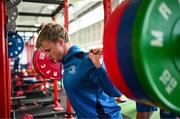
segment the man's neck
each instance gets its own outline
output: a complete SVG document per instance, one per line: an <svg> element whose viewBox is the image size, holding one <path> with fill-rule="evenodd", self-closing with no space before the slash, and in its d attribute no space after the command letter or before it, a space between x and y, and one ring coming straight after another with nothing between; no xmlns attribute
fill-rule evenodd
<svg viewBox="0 0 180 119"><path fill-rule="evenodd" d="M65 51L64 49L64 55L66 55L71 47L72 47L72 44L70 42L66 42L68 43L65 43L64 47Z"/></svg>

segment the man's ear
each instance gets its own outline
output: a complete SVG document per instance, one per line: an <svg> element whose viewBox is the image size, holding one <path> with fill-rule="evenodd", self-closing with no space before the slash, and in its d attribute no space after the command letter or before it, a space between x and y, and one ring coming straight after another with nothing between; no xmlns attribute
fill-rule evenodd
<svg viewBox="0 0 180 119"><path fill-rule="evenodd" d="M65 43L63 39L61 38L58 39L58 44L59 42L62 47Z"/></svg>

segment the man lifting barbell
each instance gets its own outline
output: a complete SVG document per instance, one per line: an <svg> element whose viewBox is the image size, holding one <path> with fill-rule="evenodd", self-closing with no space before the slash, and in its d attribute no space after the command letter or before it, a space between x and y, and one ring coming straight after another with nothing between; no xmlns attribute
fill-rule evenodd
<svg viewBox="0 0 180 119"><path fill-rule="evenodd" d="M64 78L63 82L67 95L76 114L78 118L122 118L120 112L121 108L116 104L114 97L118 97L122 95L114 86L111 81L107 75L104 64L103 65L101 58L103 56L96 51L92 51L88 54L83 52L80 48L76 46L72 46L70 42L69 36L65 28L59 24L55 24L49 23L44 26L39 35L37 39L36 48L43 48L46 53L47 53L48 57L54 61L58 62L62 62L64 66Z"/></svg>

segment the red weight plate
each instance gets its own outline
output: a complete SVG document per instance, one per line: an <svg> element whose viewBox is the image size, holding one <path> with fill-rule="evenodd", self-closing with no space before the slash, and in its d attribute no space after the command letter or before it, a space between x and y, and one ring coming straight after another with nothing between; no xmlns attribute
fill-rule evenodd
<svg viewBox="0 0 180 119"><path fill-rule="evenodd" d="M60 72L60 63L54 63L52 60L47 57L46 53L42 50L37 50L34 52L33 59L33 64L36 71L41 75L46 78L53 79L57 79L58 81L61 77Z"/></svg>
<svg viewBox="0 0 180 119"><path fill-rule="evenodd" d="M120 25L121 19L125 10L127 7L129 3L129 0L125 0L127 1L122 2L112 13L106 25L105 26L104 35L104 39L103 44L104 48L103 54L104 52L104 59L107 69L109 75L112 81L117 88L124 94L128 97L130 97L134 98L134 96L132 92L130 90L126 84L124 79L123 78L120 68L118 66L117 48L117 38L118 30Z"/></svg>

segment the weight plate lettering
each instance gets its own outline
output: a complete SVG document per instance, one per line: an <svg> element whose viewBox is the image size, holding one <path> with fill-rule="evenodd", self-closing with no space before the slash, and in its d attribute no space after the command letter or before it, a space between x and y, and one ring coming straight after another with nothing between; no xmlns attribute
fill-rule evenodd
<svg viewBox="0 0 180 119"><path fill-rule="evenodd" d="M16 57L23 51L24 47L24 42L21 36L20 36L15 32L8 32L8 52L9 58L15 58Z"/></svg>
<svg viewBox="0 0 180 119"><path fill-rule="evenodd" d="M60 63L54 63L52 60L47 57L46 53L42 50L37 50L34 52L33 59L33 64L35 69L38 73L46 78L52 79L56 79L59 80L62 76L60 74Z"/></svg>
<svg viewBox="0 0 180 119"><path fill-rule="evenodd" d="M142 5L139 11L138 16L142 17L137 17L135 22L135 26L133 30L133 54L134 62L138 76L141 80L141 84L146 84L144 87L147 91L151 91L156 97L153 99L161 103L164 107L169 109L173 111L180 112L179 94L180 90L180 80L179 63L180 59L179 50L180 41L179 40L180 32L179 27L180 29L180 12L178 12L180 8L180 4L179 0L154 0L150 1L144 0ZM147 83L149 86L147 87Z"/></svg>

